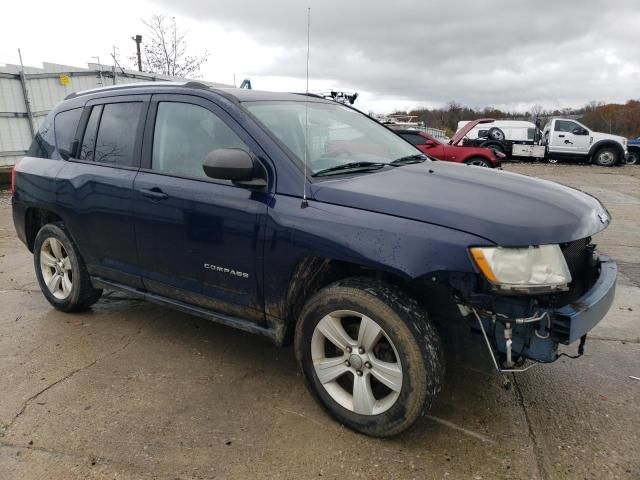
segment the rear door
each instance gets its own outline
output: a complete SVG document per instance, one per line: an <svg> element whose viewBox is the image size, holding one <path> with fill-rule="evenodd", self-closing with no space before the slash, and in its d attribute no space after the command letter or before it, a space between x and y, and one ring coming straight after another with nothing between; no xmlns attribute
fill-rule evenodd
<svg viewBox="0 0 640 480"><path fill-rule="evenodd" d="M80 141L58 176L57 200L64 212L65 221L87 264L90 274L136 287L143 286L138 272L132 203L132 191L133 181L139 167L143 128L150 95L131 95L90 100L86 105L75 137Z"/></svg>
<svg viewBox="0 0 640 480"><path fill-rule="evenodd" d="M211 150L222 148L240 148L254 153L260 158L264 157L258 146L238 124L220 107L208 100L188 95L154 95L150 107L143 151L143 167L134 182L136 223L135 230L145 287L152 292L181 301L260 322L264 316L261 289L263 237L269 194L237 186L227 181L211 179L205 175L201 164Z"/></svg>

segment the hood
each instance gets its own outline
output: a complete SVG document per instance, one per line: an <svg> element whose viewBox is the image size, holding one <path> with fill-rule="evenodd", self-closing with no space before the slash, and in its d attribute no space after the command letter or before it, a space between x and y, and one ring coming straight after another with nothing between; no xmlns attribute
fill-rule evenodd
<svg viewBox="0 0 640 480"><path fill-rule="evenodd" d="M456 132L452 138L449 143L452 145L457 145L467 134L470 131L479 124L491 123L495 121L494 119L484 118L486 119L479 119L467 122L461 129Z"/></svg>
<svg viewBox="0 0 640 480"><path fill-rule="evenodd" d="M313 185L313 198L318 201L372 211L448 227L478 236L502 246L520 246L562 243L587 237L605 229L610 220L609 214L596 198L574 189L552 182L506 172L445 162L425 162L323 181Z"/></svg>

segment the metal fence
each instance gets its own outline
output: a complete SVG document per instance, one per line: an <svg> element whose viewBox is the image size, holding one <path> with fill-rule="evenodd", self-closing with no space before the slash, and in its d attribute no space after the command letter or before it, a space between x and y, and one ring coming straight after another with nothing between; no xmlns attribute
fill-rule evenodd
<svg viewBox="0 0 640 480"><path fill-rule="evenodd" d="M185 81L186 79L119 69L104 65L89 63L87 69L56 64L44 63L42 68L30 67L22 67L18 65L0 65L0 168L11 166L26 153L36 132L50 110L70 93L110 85L151 81ZM229 87L233 85L208 82L201 82L212 86Z"/></svg>
<svg viewBox="0 0 640 480"><path fill-rule="evenodd" d="M448 139L447 133L443 130L430 127L425 127L421 130L423 130L428 134L436 138Z"/></svg>

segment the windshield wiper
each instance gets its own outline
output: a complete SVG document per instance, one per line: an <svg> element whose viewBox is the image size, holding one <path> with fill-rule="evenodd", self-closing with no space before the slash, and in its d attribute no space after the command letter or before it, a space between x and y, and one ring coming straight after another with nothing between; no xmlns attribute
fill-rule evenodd
<svg viewBox="0 0 640 480"><path fill-rule="evenodd" d="M408 156L401 157L389 163L389 165L397 166L402 165L418 163L422 163L426 161L428 157L423 154L416 154Z"/></svg>
<svg viewBox="0 0 640 480"><path fill-rule="evenodd" d="M359 162L353 162L340 165L324 169L314 173L312 176L321 176L335 174L344 173L352 171L366 171L377 170L387 165L386 163L378 162L370 162L363 161Z"/></svg>

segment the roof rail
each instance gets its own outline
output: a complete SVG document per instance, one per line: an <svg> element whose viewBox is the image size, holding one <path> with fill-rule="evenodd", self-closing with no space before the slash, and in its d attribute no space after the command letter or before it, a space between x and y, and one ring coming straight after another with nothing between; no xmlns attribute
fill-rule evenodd
<svg viewBox="0 0 640 480"><path fill-rule="evenodd" d="M187 88L188 88L209 89L211 88L207 85L201 82L195 81L189 81L180 86Z"/></svg>
<svg viewBox="0 0 640 480"><path fill-rule="evenodd" d="M140 82L101 87L72 93L66 96L65 99L66 100L93 93L104 91L110 91L126 89L144 88L151 86L169 86L180 87L195 88L208 89L209 87L202 83L193 81L185 82L157 81L151 81L147 82Z"/></svg>

